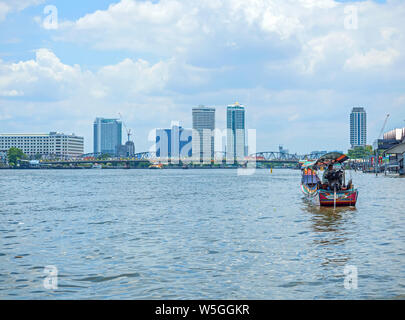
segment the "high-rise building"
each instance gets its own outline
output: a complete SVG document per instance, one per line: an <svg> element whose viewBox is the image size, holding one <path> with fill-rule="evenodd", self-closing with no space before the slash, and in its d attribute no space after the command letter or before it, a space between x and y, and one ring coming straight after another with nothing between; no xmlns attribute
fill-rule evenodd
<svg viewBox="0 0 405 320"><path fill-rule="evenodd" d="M188 157L192 157L192 130L181 127L178 122L173 122L171 128L172 129L156 129L156 156L160 158L166 159L174 157L182 159Z"/></svg>
<svg viewBox="0 0 405 320"><path fill-rule="evenodd" d="M196 161L206 160L204 161L210 160L214 158L214 148L215 140L214 142L215 119L215 108L211 108L202 106L192 108L192 120L193 126L192 141L192 145L193 159Z"/></svg>
<svg viewBox="0 0 405 320"><path fill-rule="evenodd" d="M362 107L354 107L350 115L350 143L352 148L360 146L365 146L367 142L367 117L365 109Z"/></svg>
<svg viewBox="0 0 405 320"><path fill-rule="evenodd" d="M122 122L117 119L107 119L99 117L95 119L93 128L94 128L93 140L94 144L94 150L93 148L95 154L101 153L102 154L117 155L120 147L122 143Z"/></svg>
<svg viewBox="0 0 405 320"><path fill-rule="evenodd" d="M74 135L75 134L68 135L61 133L51 132L48 134L0 134L0 150L7 150L13 147L20 149L27 155L32 157L38 155L59 158L73 158L81 156L84 151L84 138Z"/></svg>
<svg viewBox="0 0 405 320"><path fill-rule="evenodd" d="M121 145L117 147L117 149L116 156L121 157L129 158L134 156L135 154L135 145L133 141L128 141L124 144L126 145Z"/></svg>
<svg viewBox="0 0 405 320"><path fill-rule="evenodd" d="M246 154L245 153L245 107L237 102L232 105L228 105L227 110L227 159L239 160L243 160Z"/></svg>

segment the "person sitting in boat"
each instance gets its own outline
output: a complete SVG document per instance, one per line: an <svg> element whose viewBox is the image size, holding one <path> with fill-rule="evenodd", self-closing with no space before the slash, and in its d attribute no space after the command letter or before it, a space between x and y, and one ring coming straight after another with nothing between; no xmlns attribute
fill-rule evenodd
<svg viewBox="0 0 405 320"><path fill-rule="evenodd" d="M331 190L340 190L344 187L343 184L343 171L341 170L336 170L333 168L333 164L329 164L328 168L324 174L323 177L323 182L327 184L328 188Z"/></svg>
<svg viewBox="0 0 405 320"><path fill-rule="evenodd" d="M335 173L334 167L333 169L333 164L329 164L327 169L324 171L322 179L322 183L324 184L328 184L329 182L329 178L334 171Z"/></svg>

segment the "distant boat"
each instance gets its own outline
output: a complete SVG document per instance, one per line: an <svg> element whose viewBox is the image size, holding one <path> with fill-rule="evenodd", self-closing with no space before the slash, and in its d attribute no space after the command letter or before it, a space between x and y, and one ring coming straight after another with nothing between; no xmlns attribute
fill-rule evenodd
<svg viewBox="0 0 405 320"><path fill-rule="evenodd" d="M148 167L150 169L163 169L163 164L153 164Z"/></svg>
<svg viewBox="0 0 405 320"><path fill-rule="evenodd" d="M356 206L358 195L358 190L354 188L351 179L346 185L345 178L345 171L342 169L333 170L325 173L325 177L326 183L322 183L317 174L317 170L322 167L327 167L331 165L343 164L349 158L345 155L337 152L334 152L323 155L319 160L302 164L302 170L301 189L306 197L314 201L321 206L337 207L340 206Z"/></svg>
<svg viewBox="0 0 405 320"><path fill-rule="evenodd" d="M317 196L319 191L319 186L320 180L317 174L317 172L314 166L315 162L308 162L303 164L302 170L301 189L304 194L308 197L313 198Z"/></svg>
<svg viewBox="0 0 405 320"><path fill-rule="evenodd" d="M102 165L100 164L96 164L98 163L94 164L93 163L92 169L102 169Z"/></svg>

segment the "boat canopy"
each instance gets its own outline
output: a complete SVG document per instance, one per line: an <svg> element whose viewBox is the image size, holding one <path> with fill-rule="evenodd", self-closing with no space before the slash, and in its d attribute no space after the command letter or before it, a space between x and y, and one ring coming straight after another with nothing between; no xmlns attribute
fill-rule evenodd
<svg viewBox="0 0 405 320"><path fill-rule="evenodd" d="M316 162L318 161L307 161L303 163L301 167L303 169L307 168L311 168L316 165Z"/></svg>
<svg viewBox="0 0 405 320"><path fill-rule="evenodd" d="M340 164L344 162L349 159L347 155L337 152L330 152L332 153L328 153L319 158L316 162L317 165L323 165L334 164L339 163Z"/></svg>

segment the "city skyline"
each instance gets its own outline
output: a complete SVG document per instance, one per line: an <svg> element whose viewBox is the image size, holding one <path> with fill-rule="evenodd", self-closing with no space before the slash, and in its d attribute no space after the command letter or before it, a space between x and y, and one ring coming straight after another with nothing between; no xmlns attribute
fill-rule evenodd
<svg viewBox="0 0 405 320"><path fill-rule="evenodd" d="M236 102L226 106L226 118L227 128L217 128L215 114L217 108L201 105L192 108L192 116L193 126L201 126L195 131L201 133L200 140L204 139L201 129L206 129L213 130L217 129L226 131L225 145L222 140L222 150L215 149L216 143L213 135L210 142L213 156L214 151L226 152L232 144L227 137L232 137L232 133L237 131L237 125L243 132L242 136L239 131L239 145L243 144L243 149L239 146L239 149L244 151L236 152L234 149L232 158L238 158L234 155L242 152L244 157L249 155L246 152L247 148L245 126L245 105ZM87 153L84 147L86 140L81 136L83 154L99 153L120 156L132 156L135 152L134 138L122 145L122 121L116 118L97 117L93 122L93 140L92 138L93 150ZM148 134L149 138L152 131L156 134L154 140L150 140L146 150L137 150L140 152L150 151L154 144L158 155L163 142L167 144L165 152L171 157L172 130L175 130L175 134L180 139L175 148L179 147L179 152L192 141L193 128L185 128L179 125L179 121L172 121L171 128L167 129L159 128L152 128ZM354 147L370 145L367 140L367 113L364 107L353 107L350 113L350 121L349 140L352 148ZM54 131L49 134L41 133L0 133L0 136L47 136L52 135L77 136L73 133L70 135ZM386 129L383 131L385 140L387 135L400 135L404 136L405 127L400 128ZM106 130L101 129L101 124L106 125L117 124L116 129L109 128L110 133L117 130L113 137L106 135ZM116 142L115 152L110 149L101 150L101 140L102 140L110 146ZM213 119L208 116L203 114L203 118L194 116L195 111L199 112L204 111L208 111L214 114ZM96 134L103 137L100 141L100 145L96 146L96 141L94 138ZM238 115L239 121L236 121L234 113L241 110L243 116ZM169 138L169 141L161 141L161 135ZM354 132L357 132L362 137L354 139ZM308 151L300 154L308 154L320 151ZM192 150L191 145L187 153L190 157ZM360 120L360 127L352 124ZM359 140L366 143L352 143ZM282 148L283 145L279 144L277 148ZM238 139L237 134L234 134L234 138ZM204 141L200 141L200 144L204 145ZM183 138L187 138L187 141L182 141ZM44 155L53 154L45 152ZM364 116L358 116L358 114L364 114ZM292 153L298 154L298 152L294 151ZM275 149L266 151L275 151Z"/></svg>
<svg viewBox="0 0 405 320"><path fill-rule="evenodd" d="M232 1L224 1L220 11L206 4L195 1L180 3L171 0L158 2L142 1L84 1L80 8L64 1L27 0L22 6L8 0L5 8L0 8L0 43L0 132L48 132L55 129L65 132L73 131L85 137L85 152L92 152L92 129L87 126L98 115L114 119L119 111L124 115L127 126L135 130L137 150L148 150L148 134L151 128L164 127L173 120L181 119L185 128L193 127L188 115L190 106L202 104L217 108L217 127L226 128L225 106L231 101L238 101L250 107L246 127L257 130L257 149L262 150L277 150L279 143L295 152L302 153L321 148L345 150L349 148L347 114L354 105L365 105L368 113L368 144L378 137L386 112L392 114L386 129L403 127L405 116L404 69L405 3L398 1L312 1L310 6L304 1L293 5L288 1L247 1L239 7ZM46 25L48 15L43 12L47 4L57 8L58 25L53 29ZM358 12L358 26L347 26L347 6L353 6ZM230 26L227 22L237 17L241 23ZM156 18L163 11L166 18L157 23ZM143 35L139 30L148 30Z"/></svg>

